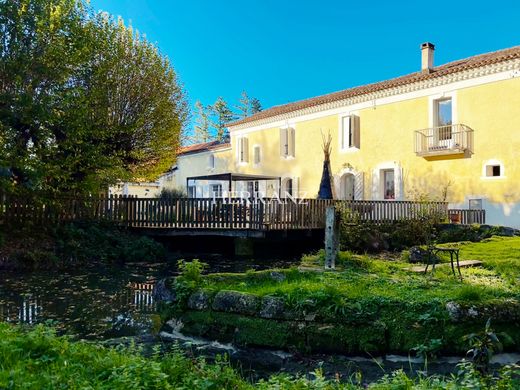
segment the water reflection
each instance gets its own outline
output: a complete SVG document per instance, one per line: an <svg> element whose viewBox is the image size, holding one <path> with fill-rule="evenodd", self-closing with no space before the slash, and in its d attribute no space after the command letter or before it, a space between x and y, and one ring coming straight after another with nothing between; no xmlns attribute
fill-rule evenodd
<svg viewBox="0 0 520 390"><path fill-rule="evenodd" d="M176 274L176 260L166 263L139 263L101 267L100 266L68 272L46 272L40 271L20 274L1 271L0 276L0 321L7 321L13 323L36 324L52 320L60 333L72 333L84 338L99 339L147 334L152 326L152 316L157 309L152 294L154 283L162 278ZM287 266L290 262L259 262L254 260L242 261L217 258L204 260L210 264L210 272L244 271L253 268L266 268L276 266Z"/></svg>
<svg viewBox="0 0 520 390"><path fill-rule="evenodd" d="M22 303L19 306L10 304L4 302L0 302L0 320L9 322L33 324L37 322L42 313L41 301L29 294L22 296Z"/></svg>
<svg viewBox="0 0 520 390"><path fill-rule="evenodd" d="M89 338L102 338L137 335L145 332L150 326L150 315L156 311L156 304L153 298L153 290L156 280L176 271L165 265L155 265L142 264L133 266L109 267L101 270L93 269L79 273L66 273L59 275L54 273L20 274L3 273L0 282L0 320L12 323L34 324L52 320L60 332L66 332Z"/></svg>
<svg viewBox="0 0 520 390"><path fill-rule="evenodd" d="M155 285L155 282L149 282L147 283L129 283L128 287L131 293L128 297L128 304L133 304L134 308L138 311L142 313L151 313L155 312L156 306L153 297L153 289Z"/></svg>

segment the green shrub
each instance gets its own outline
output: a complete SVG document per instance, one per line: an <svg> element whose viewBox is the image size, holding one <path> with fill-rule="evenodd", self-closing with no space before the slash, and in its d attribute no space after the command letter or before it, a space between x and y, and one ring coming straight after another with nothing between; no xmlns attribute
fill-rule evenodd
<svg viewBox="0 0 520 390"><path fill-rule="evenodd" d="M155 262L164 259L165 249L161 244L147 237L136 235L111 223L76 222L45 229L38 227L25 227L2 232L5 238L5 245L0 248L0 257L8 260L4 262L10 267L29 269L63 268L97 262L109 263L147 261Z"/></svg>
<svg viewBox="0 0 520 390"><path fill-rule="evenodd" d="M159 197L161 198L159 199L165 200L178 199L187 198L187 195L183 190L174 188L172 189L163 188L160 193Z"/></svg>
<svg viewBox="0 0 520 390"><path fill-rule="evenodd" d="M145 357L140 349L133 346L126 348L108 348L91 343L73 341L69 338L56 336L52 329L38 326L28 331L0 322L0 388L4 389L111 389L202 389L269 390L273 389L294 390L300 389L319 390L359 390L366 388L359 373L352 378L345 378L341 383L335 379L327 379L319 367L308 376L295 377L287 374L279 374L253 383L242 378L225 357L217 357L211 364L202 358L188 358L175 345L168 354L162 354L156 347L149 356ZM494 375L481 375L470 363L460 365L459 373L453 377L430 376L409 377L402 371L397 371L368 386L369 389L465 389L469 388L498 390L520 388L519 366L507 366Z"/></svg>
<svg viewBox="0 0 520 390"><path fill-rule="evenodd" d="M430 243L434 237L435 231L435 226L432 219L422 219L420 220L405 220L379 225L369 221L359 221L354 224L347 221L341 224L340 242L341 248L351 250L362 253L365 252L379 252L383 250L402 250L411 246L422 245Z"/></svg>
<svg viewBox="0 0 520 390"><path fill-rule="evenodd" d="M118 262L157 261L163 258L165 254L164 247L155 241L149 238L141 236L137 236L109 223L75 223L56 228L53 234L56 238L56 252L57 256L75 260L77 262L84 263L89 261Z"/></svg>
<svg viewBox="0 0 520 390"><path fill-rule="evenodd" d="M205 268L207 268L207 264L199 261L198 259L194 259L194 260L190 262L185 262L184 260L180 260L177 262L180 275L178 279L185 281L194 283L196 285L200 284L202 277L202 273Z"/></svg>

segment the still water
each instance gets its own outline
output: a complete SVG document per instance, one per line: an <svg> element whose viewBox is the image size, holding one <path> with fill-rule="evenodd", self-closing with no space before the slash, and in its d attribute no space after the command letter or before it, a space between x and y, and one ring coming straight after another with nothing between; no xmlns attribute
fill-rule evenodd
<svg viewBox="0 0 520 390"><path fill-rule="evenodd" d="M404 356L368 357L352 357L333 355L302 356L279 351L272 351L265 349L242 349L212 341L186 337L180 334L165 334L160 341L151 331L157 324L156 304L152 295L153 286L159 279L177 274L176 259L163 263L137 263L108 266L95 266L74 271L18 273L0 271L0 320L13 323L32 324L51 322L60 333L72 334L79 338L101 341L111 344L129 341L126 337L149 346L159 343L164 347L164 340L178 342L187 352L211 358L218 354L227 354L244 375L254 380L281 371L300 374L310 373L318 367L322 367L326 376L348 378L359 372L363 372L363 381L372 382L386 373L401 368L411 375L424 368L423 361ZM261 269L277 267L287 267L298 262L296 258L276 261L254 260L237 260L216 256L202 259L209 264L209 272L241 272L251 269ZM429 373L447 374L456 371L456 365L460 357L440 359L429 364ZM520 362L520 355L514 353L498 364Z"/></svg>
<svg viewBox="0 0 520 390"><path fill-rule="evenodd" d="M156 306L152 294L155 283L162 278L175 275L177 271L176 259L163 263L135 263L119 265L103 266L98 265L74 271L37 271L29 273L17 273L0 271L0 320L14 323L35 324L51 321L59 331L87 339L102 339L142 335L150 332ZM290 265L293 260L268 261L257 262L253 260L236 260L217 257L203 260L208 263L210 272L231 272Z"/></svg>

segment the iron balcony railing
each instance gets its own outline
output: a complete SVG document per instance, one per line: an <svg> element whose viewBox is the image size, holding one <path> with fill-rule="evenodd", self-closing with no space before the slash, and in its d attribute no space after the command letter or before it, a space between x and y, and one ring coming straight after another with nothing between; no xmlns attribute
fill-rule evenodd
<svg viewBox="0 0 520 390"><path fill-rule="evenodd" d="M473 129L463 124L452 124L454 125L439 126L415 131L415 153L419 156L430 156L456 154L473 154Z"/></svg>

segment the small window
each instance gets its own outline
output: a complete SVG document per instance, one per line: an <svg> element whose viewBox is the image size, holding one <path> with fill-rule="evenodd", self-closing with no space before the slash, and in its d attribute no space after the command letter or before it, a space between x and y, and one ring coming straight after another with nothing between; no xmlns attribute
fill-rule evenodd
<svg viewBox="0 0 520 390"><path fill-rule="evenodd" d="M196 196L196 186L188 186L188 197L191 198L195 198Z"/></svg>
<svg viewBox="0 0 520 390"><path fill-rule="evenodd" d="M384 199L395 199L395 189L394 174L394 170L392 169L390 170L383 170L383 195Z"/></svg>
<svg viewBox="0 0 520 390"><path fill-rule="evenodd" d="M212 153L209 157L209 159L208 164L209 168L215 168L215 157Z"/></svg>
<svg viewBox="0 0 520 390"><path fill-rule="evenodd" d="M469 209L472 210L482 210L482 199L469 199Z"/></svg>
<svg viewBox="0 0 520 390"><path fill-rule="evenodd" d="M498 160L494 159L493 159L486 161L483 166L482 175L483 178L504 178L505 176L504 166L502 162Z"/></svg>
<svg viewBox="0 0 520 390"><path fill-rule="evenodd" d="M360 148L360 134L359 117L355 115L349 115L341 118L340 141L341 149L344 150L350 148Z"/></svg>
<svg viewBox="0 0 520 390"><path fill-rule="evenodd" d="M259 165L261 161L261 153L260 146L256 145L253 150L254 154L254 164Z"/></svg>
<svg viewBox="0 0 520 390"><path fill-rule="evenodd" d="M295 129L290 127L285 128L280 128L280 156L286 158L291 157L295 157Z"/></svg>
<svg viewBox="0 0 520 390"><path fill-rule="evenodd" d="M213 197L220 198L222 197L222 185L220 184L215 184L211 186L212 193Z"/></svg>
<svg viewBox="0 0 520 390"><path fill-rule="evenodd" d="M486 176L489 177L498 177L502 176L501 167L500 165L487 165L486 168Z"/></svg>

